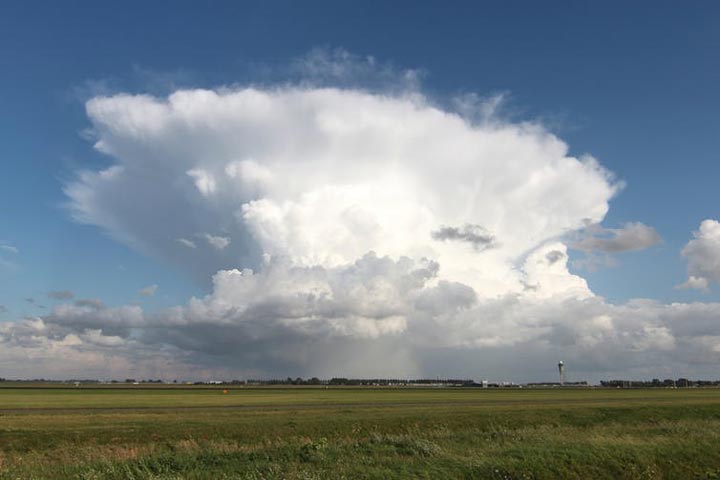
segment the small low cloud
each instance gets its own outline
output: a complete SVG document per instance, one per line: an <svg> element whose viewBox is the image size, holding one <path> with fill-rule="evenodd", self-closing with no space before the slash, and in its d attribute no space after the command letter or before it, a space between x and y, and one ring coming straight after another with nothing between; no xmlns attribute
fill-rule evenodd
<svg viewBox="0 0 720 480"><path fill-rule="evenodd" d="M211 246L217 250L222 250L229 246L232 240L228 237L211 235L206 233L202 236L207 242Z"/></svg>
<svg viewBox="0 0 720 480"><path fill-rule="evenodd" d="M104 308L104 303L99 299L79 299L74 302L75 306L82 307L88 307L98 309Z"/></svg>
<svg viewBox="0 0 720 480"><path fill-rule="evenodd" d="M35 299L31 297L24 298L27 303L35 305L36 301Z"/></svg>
<svg viewBox="0 0 720 480"><path fill-rule="evenodd" d="M456 241L469 243L478 251L486 250L495 246L495 237L486 231L482 226L473 224L466 224L461 227L452 227L444 226L437 230L432 232L432 238L439 241Z"/></svg>
<svg viewBox="0 0 720 480"><path fill-rule="evenodd" d="M706 278L700 277L690 276L687 280L681 284L676 286L676 288L681 289L694 289L703 291L707 291L709 288L709 282Z"/></svg>
<svg viewBox="0 0 720 480"><path fill-rule="evenodd" d="M0 314L6 313L8 310L6 306L0 304Z"/></svg>
<svg viewBox="0 0 720 480"><path fill-rule="evenodd" d="M648 248L660 242L662 238L655 229L640 222L626 223L622 228L612 229L605 228L600 225L591 225L585 229L584 236L580 240L570 244L571 247L587 253L599 252L611 254L643 250Z"/></svg>
<svg viewBox="0 0 720 480"><path fill-rule="evenodd" d="M179 238L175 240L186 247L195 249L197 246L194 241L184 238Z"/></svg>
<svg viewBox="0 0 720 480"><path fill-rule="evenodd" d="M215 193L216 189L216 181L213 175L202 169L192 169L186 172L186 174L193 179L197 189L204 197L208 197Z"/></svg>
<svg viewBox="0 0 720 480"><path fill-rule="evenodd" d="M158 284L154 284L146 287L140 290L139 291L138 293L143 296L150 297L154 296L158 288Z"/></svg>
<svg viewBox="0 0 720 480"><path fill-rule="evenodd" d="M69 300L73 299L75 295L72 291L68 290L59 290L53 291L48 292L48 297L55 300Z"/></svg>

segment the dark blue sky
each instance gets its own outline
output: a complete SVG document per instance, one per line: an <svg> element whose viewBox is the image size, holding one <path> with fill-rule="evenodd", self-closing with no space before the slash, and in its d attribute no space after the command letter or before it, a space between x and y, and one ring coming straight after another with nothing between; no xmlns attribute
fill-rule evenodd
<svg viewBox="0 0 720 480"><path fill-rule="evenodd" d="M94 91L166 92L177 86L210 86L282 79L283 69L296 58L317 47L340 48L399 66L423 70L423 91L441 100L467 91L486 95L503 92L510 96L506 111L517 119L539 119L570 145L572 154L590 153L628 185L613 202L604 225L614 227L636 220L656 228L664 242L645 251L616 256L617 266L582 272L595 292L617 302L639 296L667 300L718 300L720 296L672 288L685 279L685 263L679 252L703 219L719 217L720 135L720 5L716 2L384 2L210 2L211 8L196 2L15 2L0 3L0 243L16 247L20 252L4 254L0 272L0 302L14 315L42 313L25 298L49 305L48 290L70 289L82 297L101 297L111 304L138 301L137 290L150 284L161 284L161 295L144 301L151 308L181 303L205 290L170 267L119 245L96 228L74 224L63 209L62 183L78 169L108 163L80 133L89 125L82 102Z"/></svg>

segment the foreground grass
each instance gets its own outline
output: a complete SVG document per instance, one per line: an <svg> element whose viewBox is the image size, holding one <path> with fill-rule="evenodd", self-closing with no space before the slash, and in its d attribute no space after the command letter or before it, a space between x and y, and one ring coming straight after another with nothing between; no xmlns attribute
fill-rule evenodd
<svg viewBox="0 0 720 480"><path fill-rule="evenodd" d="M222 395L218 390L160 391L0 390L0 478L168 479L269 478L508 478L720 478L720 390L546 390L526 391L343 389L245 389Z"/></svg>

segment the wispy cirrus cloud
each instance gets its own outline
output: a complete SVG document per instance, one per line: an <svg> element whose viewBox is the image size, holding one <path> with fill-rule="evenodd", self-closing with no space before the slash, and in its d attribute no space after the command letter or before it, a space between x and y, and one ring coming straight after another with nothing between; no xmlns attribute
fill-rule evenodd
<svg viewBox="0 0 720 480"><path fill-rule="evenodd" d="M2 254L13 256L19 254L19 249L12 245L5 243L0 242L0 268L2 268L10 270L14 270L18 267L16 263L3 256Z"/></svg>
<svg viewBox="0 0 720 480"><path fill-rule="evenodd" d="M207 233L202 235L202 236L210 246L217 250L222 250L229 246L231 242L231 238L226 236L215 235L207 234Z"/></svg>
<svg viewBox="0 0 720 480"><path fill-rule="evenodd" d="M0 251L13 254L18 254L20 250L16 247L8 244L0 244Z"/></svg>
<svg viewBox="0 0 720 480"><path fill-rule="evenodd" d="M179 238L178 237L177 242L185 246L186 247L194 249L198 247L197 246L195 242L191 240L184 238Z"/></svg>

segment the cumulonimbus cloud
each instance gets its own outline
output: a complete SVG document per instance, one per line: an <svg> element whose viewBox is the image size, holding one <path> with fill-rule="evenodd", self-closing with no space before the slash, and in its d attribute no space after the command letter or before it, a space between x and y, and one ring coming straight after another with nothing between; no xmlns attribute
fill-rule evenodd
<svg viewBox="0 0 720 480"><path fill-rule="evenodd" d="M120 94L92 98L86 105L99 150L110 157L114 165L103 170L82 172L64 187L74 219L100 227L120 241L147 254L169 261L209 284L210 294L165 311L149 313L138 307L108 307L98 302L56 306L49 315L0 330L0 339L17 350L21 338L38 338L37 348L56 348L111 358L118 368L139 368L139 358L155 371L170 362L187 372L224 372L228 375L314 374L319 375L481 375L483 359L492 353L509 361L502 373L522 372L518 351L552 365L559 352L588 372L652 368L672 358L704 365L720 345L720 330L704 320L688 327L687 318L710 318L720 310L717 305L609 304L594 295L583 278L569 272L565 239L604 219L619 183L594 158L570 156L566 143L537 124L499 121L486 112L481 117L442 108L415 89L390 93L358 89L286 85L282 86L179 90L166 97ZM615 252L644 248L658 241L655 231L640 223L580 241L584 250Z"/></svg>
<svg viewBox="0 0 720 480"><path fill-rule="evenodd" d="M497 123L474 124L457 114L440 109L420 95L380 95L357 90L287 87L263 89L209 90L182 90L164 99L147 96L116 95L89 100L87 109L98 137L96 148L114 158L117 164L101 172L83 172L77 180L65 187L75 219L101 226L118 239L152 255L163 256L205 279L225 267L260 268L264 255L284 257L297 264L328 267L353 262L370 251L395 257L431 258L442 264L441 278L465 282L486 296L523 291L523 272L516 268L528 252L584 225L586 221L600 222L616 189L610 174L591 158L571 158L563 142L537 125ZM497 242L477 257L478 234L467 227L481 225ZM202 234L210 247L188 251L184 240L198 232L220 232L224 235ZM437 241L439 232L456 226L464 241ZM183 214L163 216L167 221L156 221L166 210Z"/></svg>

